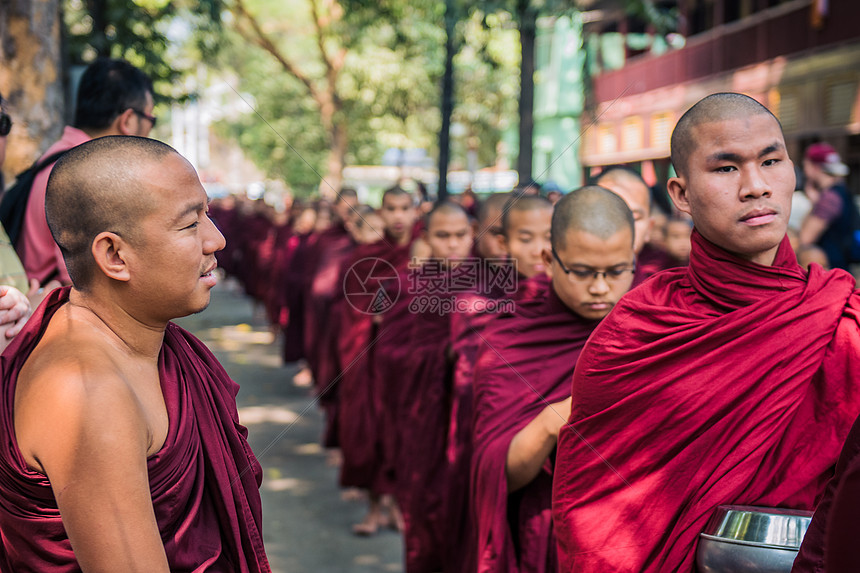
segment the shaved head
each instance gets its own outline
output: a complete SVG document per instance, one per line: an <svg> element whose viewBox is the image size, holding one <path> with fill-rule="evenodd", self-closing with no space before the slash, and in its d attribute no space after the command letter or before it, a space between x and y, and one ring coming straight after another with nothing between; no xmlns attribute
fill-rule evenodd
<svg viewBox="0 0 860 573"><path fill-rule="evenodd" d="M428 231L432 227L433 221L437 216L444 216L461 215L468 221L469 216L465 209L458 204L446 200L445 202L437 203L429 213L425 216L425 227Z"/></svg>
<svg viewBox="0 0 860 573"><path fill-rule="evenodd" d="M130 242L136 242L138 223L155 208L154 198L148 193L141 173L143 168L158 163L170 154L180 155L170 146L150 138L125 136L112 136L94 139L72 149L63 156L54 167L48 181L46 197L46 217L53 237L60 248L73 284L80 290L84 290L91 278L95 263L91 251L93 241L101 232L112 232Z"/></svg>
<svg viewBox="0 0 860 573"><path fill-rule="evenodd" d="M552 247L558 251L564 250L564 241L569 231L581 231L603 240L609 239L624 229L629 229L632 240L635 234L633 216L625 201L613 192L598 186L586 186L570 193L556 203L552 218L551 237Z"/></svg>
<svg viewBox="0 0 860 573"><path fill-rule="evenodd" d="M339 204L345 200L352 199L357 202L358 196L356 190L349 188L344 188L338 193L336 198L335 205Z"/></svg>
<svg viewBox="0 0 860 573"><path fill-rule="evenodd" d="M672 134L671 141L671 161L678 176L686 176L689 156L696 147L696 139L693 133L696 127L703 124L736 119L742 119L757 115L770 115L782 131L781 125L776 117L767 108L751 97L742 94L729 92L712 94L699 101L686 112L678 122Z"/></svg>
<svg viewBox="0 0 860 573"><path fill-rule="evenodd" d="M617 165L606 168L594 181L595 184L610 190L614 191L614 186L623 189L629 188L641 193L646 203L650 213L651 202L650 189L640 174L631 168Z"/></svg>
<svg viewBox="0 0 860 573"><path fill-rule="evenodd" d="M479 225L490 225L494 222L488 219L493 219L501 213L506 203L510 200L511 196L510 191L505 193L494 193L481 202L478 212L477 217Z"/></svg>
<svg viewBox="0 0 860 573"><path fill-rule="evenodd" d="M548 199L535 195L516 195L510 197L504 207L502 218L502 232L507 237L511 229L510 230L511 215L514 213L538 210L546 209L552 211L553 205Z"/></svg>
<svg viewBox="0 0 860 573"><path fill-rule="evenodd" d="M382 204L384 205L387 198L403 197L407 197L412 201L412 194L398 185L392 187L385 190L382 196Z"/></svg>

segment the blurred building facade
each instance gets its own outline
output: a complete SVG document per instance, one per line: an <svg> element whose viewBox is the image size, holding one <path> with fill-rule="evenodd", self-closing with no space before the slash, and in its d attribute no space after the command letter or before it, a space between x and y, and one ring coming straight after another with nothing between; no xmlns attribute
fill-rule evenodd
<svg viewBox="0 0 860 573"><path fill-rule="evenodd" d="M637 167L650 184L663 183L672 174L668 150L672 129L684 111L701 98L713 92L732 91L748 94L769 107L781 119L790 155L798 164L807 145L820 139L832 143L852 170L848 186L860 189L860 26L860 3L856 0L681 0L656 4L677 9L677 33L660 34L629 17L617 1L597 1L585 12L585 32L591 80L584 107L580 158L587 174L599 172L602 166L621 163Z"/></svg>

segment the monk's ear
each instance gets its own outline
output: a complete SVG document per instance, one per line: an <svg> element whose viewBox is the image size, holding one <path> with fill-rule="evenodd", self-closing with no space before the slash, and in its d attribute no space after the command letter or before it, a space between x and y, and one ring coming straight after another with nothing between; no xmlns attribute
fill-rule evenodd
<svg viewBox="0 0 860 573"><path fill-rule="evenodd" d="M95 263L103 274L109 278L116 280L125 282L130 279L130 274L126 258L127 243L117 234L110 232L102 232L95 237L92 244L91 250Z"/></svg>
<svg viewBox="0 0 860 573"><path fill-rule="evenodd" d="M503 233L494 233L494 238L497 242L501 251L509 255L510 255L505 234Z"/></svg>
<svg viewBox="0 0 860 573"><path fill-rule="evenodd" d="M691 215L689 202L688 187L685 177L671 177L667 183L667 190L676 208L680 211Z"/></svg>
<svg viewBox="0 0 860 573"><path fill-rule="evenodd" d="M551 251L548 249L542 249L541 254L541 258L545 268L545 273L548 278L551 279L553 278L553 257Z"/></svg>

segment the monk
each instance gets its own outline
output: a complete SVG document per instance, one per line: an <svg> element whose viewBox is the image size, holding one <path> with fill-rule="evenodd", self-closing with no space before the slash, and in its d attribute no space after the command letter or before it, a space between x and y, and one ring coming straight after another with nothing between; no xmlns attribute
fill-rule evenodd
<svg viewBox="0 0 860 573"><path fill-rule="evenodd" d="M448 537L443 520L445 454L451 365L448 354L451 309L440 306L451 300L445 289L451 274L470 254L472 246L472 226L464 209L455 203L440 203L427 215L422 239L431 251L422 266L413 265L401 279L401 292L396 304L382 315L379 340L374 348L376 363L374 367L381 385L381 393L384 398L381 418L386 421L386 430L382 436L386 462L386 475L391 479L396 499L403 513L406 572L411 573L433 572L442 569L442 554Z"/></svg>
<svg viewBox="0 0 860 573"><path fill-rule="evenodd" d="M383 470L381 430L385 429L381 415L383 397L375 380L374 366L379 319L389 308L390 300L385 296L384 283L397 274L406 272L413 229L417 214L413 195L396 185L383 193L381 212L355 221L358 228L369 227L374 218L379 218L381 224L375 232L365 232L365 243L357 248L343 271L344 302L340 309L340 331L338 351L341 374L339 393L339 440L343 457L340 478L341 487L362 489L369 492L369 510L365 519L352 528L357 535L374 535L381 525L399 529L402 521L392 499L393 490L380 475Z"/></svg>
<svg viewBox="0 0 860 573"><path fill-rule="evenodd" d="M614 192L624 200L633 213L636 227L634 250L637 256L636 275L634 279L634 287L657 272L682 265L676 263L661 249L654 246L651 242L655 222L652 213L653 200L650 189L640 174L631 168L623 166L611 166L604 170L595 180L595 184Z"/></svg>
<svg viewBox="0 0 860 573"><path fill-rule="evenodd" d="M54 167L48 185L46 210L49 227L63 254L74 286L53 291L0 360L3 388L0 422L4 433L0 487L0 568L9 571L126 571L130 572L207 571L270 572L262 542L260 496L261 468L246 442L247 430L237 422L236 385L203 344L169 320L204 310L217 279L215 253L224 247L224 239L207 215L207 196L192 166L169 146L147 138L116 136L91 140L67 153Z"/></svg>
<svg viewBox="0 0 860 573"><path fill-rule="evenodd" d="M474 250L477 264L473 272L478 275L474 290L455 294L458 300L468 304L450 317L450 353L454 362L452 378L446 454L447 462L444 517L447 542L445 547L444 566L446 573L473 573L475 569L474 542L473 538L474 526L471 516L469 497L469 470L472 451L472 386L474 365L478 349L483 342L480 334L486 324L496 316L494 305L486 303L512 298L519 283L515 284L515 266L504 248L502 221L505 206L512 197L511 193L494 193L487 198L478 206Z"/></svg>
<svg viewBox="0 0 860 573"><path fill-rule="evenodd" d="M477 524L478 572L558 572L556 545L550 517L553 455L559 430L570 413L570 380L579 354L592 331L631 286L634 275L634 218L622 198L600 187L589 186L566 195L556 204L552 222L552 246L542 254L551 283L546 297L519 303L513 313L502 315L486 327L475 373L474 455L472 461L472 495Z"/></svg>
<svg viewBox="0 0 860 573"><path fill-rule="evenodd" d="M334 222L330 228L320 233L310 253L308 273L310 280L305 296L304 344L305 354L311 370L320 405L325 413L326 425L322 442L326 448L337 448L337 388L335 382L337 378L336 349L338 331L331 313L335 299L343 294L340 276L342 266L353 250L355 243L346 226L348 222L355 214L358 203L357 193L352 189L346 188L339 193L333 208Z"/></svg>
<svg viewBox="0 0 860 573"><path fill-rule="evenodd" d="M560 430L553 488L553 513L562 571L692 572L698 536L718 505L729 504L811 510L833 472L838 452L860 407L860 365L857 312L860 307L851 275L838 271L824 272L815 264L808 272L798 265L785 233L796 179L779 122L765 107L745 95L726 93L708 96L682 115L671 137L671 154L677 175L667 185L676 208L692 217L694 228L689 267L663 271L629 292L595 330L581 354L572 380L572 407L568 425Z"/></svg>
<svg viewBox="0 0 860 573"><path fill-rule="evenodd" d="M501 220L501 234L499 238L500 245L512 260L516 260L518 271L522 278L527 280L538 275L543 275L545 271L545 264L540 255L550 242L550 229L553 206L548 200L536 195L518 195L510 198L503 209Z"/></svg>

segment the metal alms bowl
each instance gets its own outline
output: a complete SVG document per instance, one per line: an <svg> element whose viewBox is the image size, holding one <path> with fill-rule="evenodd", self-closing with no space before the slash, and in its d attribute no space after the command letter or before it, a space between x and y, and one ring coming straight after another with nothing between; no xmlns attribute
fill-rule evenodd
<svg viewBox="0 0 860 573"><path fill-rule="evenodd" d="M719 506L700 536L697 551L697 565L699 573L789 573L812 516L812 512L786 509L745 506Z"/></svg>

